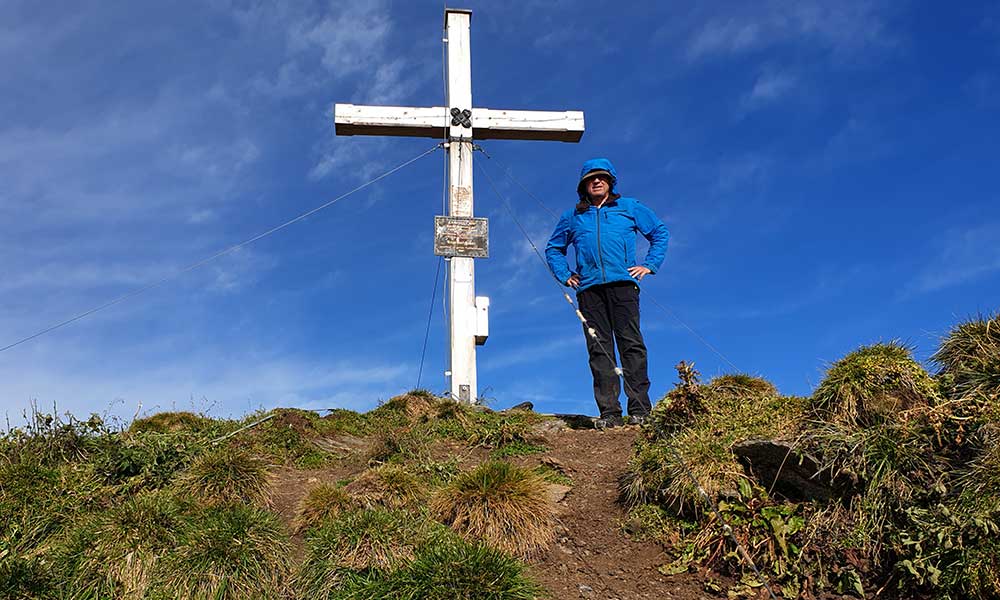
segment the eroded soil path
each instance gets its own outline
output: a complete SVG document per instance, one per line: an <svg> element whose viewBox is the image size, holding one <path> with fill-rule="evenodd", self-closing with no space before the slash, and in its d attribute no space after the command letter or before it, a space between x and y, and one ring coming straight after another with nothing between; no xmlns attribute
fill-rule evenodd
<svg viewBox="0 0 1000 600"><path fill-rule="evenodd" d="M594 599L601 600L665 599L688 600L716 597L705 591L698 576L691 574L664 576L656 569L671 560L656 543L635 539L627 535L621 525L626 514L617 502L617 481L625 469L638 428L620 428L607 431L581 430L557 427L542 433L549 450L545 453L521 458L515 462L532 466L547 461L563 470L573 481L571 489L556 504L558 523L556 542L550 550L530 565L531 573L550 593L554 600ZM283 468L272 473L273 508L287 524L291 522L296 505L315 486L357 476L366 467L358 452L346 453L343 460L323 469L307 470ZM458 458L462 470L471 469L487 458L488 452L481 449L437 448ZM292 538L294 559L301 560L304 548L301 535Z"/></svg>
<svg viewBox="0 0 1000 600"><path fill-rule="evenodd" d="M590 598L602 600L665 599L688 600L714 597L704 590L698 576L686 574L667 577L656 569L670 560L656 543L633 539L626 534L621 526L624 515L622 507L616 503L618 478L624 471L638 428L619 428L607 431L585 430L565 430L552 432L546 435L550 450L542 456L556 460L573 480L573 488L559 504L557 542L532 568L534 576L559 600Z"/></svg>

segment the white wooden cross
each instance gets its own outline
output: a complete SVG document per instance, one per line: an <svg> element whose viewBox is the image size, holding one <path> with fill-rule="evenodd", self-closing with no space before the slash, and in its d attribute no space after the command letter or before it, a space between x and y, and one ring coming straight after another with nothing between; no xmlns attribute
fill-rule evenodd
<svg viewBox="0 0 1000 600"><path fill-rule="evenodd" d="M515 139L578 142L584 131L584 116L582 112L521 111L472 108L470 37L471 10L448 8L445 12L446 41L448 52L447 107L408 107L335 105L335 131L337 135L382 135L428 137L448 140L449 161L450 217L473 217L473 139ZM476 322L484 323L484 318L478 314L488 306L488 299L475 297L473 258L455 256L449 262L449 325L451 344L450 360L451 394L454 399L470 402L477 400L476 344L485 342L485 331Z"/></svg>

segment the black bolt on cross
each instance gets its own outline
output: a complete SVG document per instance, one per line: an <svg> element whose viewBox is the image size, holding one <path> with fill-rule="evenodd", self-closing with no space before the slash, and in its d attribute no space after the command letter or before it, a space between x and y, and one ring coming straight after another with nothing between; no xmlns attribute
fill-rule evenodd
<svg viewBox="0 0 1000 600"><path fill-rule="evenodd" d="M451 108L450 113L452 116L452 120L451 124L454 126L461 125L466 128L472 128L471 115L471 110L467 109L461 110L457 108Z"/></svg>

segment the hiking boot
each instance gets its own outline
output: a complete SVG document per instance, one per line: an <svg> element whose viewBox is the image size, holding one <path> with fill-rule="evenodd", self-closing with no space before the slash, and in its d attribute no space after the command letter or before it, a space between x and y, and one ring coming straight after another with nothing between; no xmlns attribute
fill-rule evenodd
<svg viewBox="0 0 1000 600"><path fill-rule="evenodd" d="M595 422L595 428L602 431L607 429L624 426L624 422L621 415L608 415L610 416L598 418Z"/></svg>
<svg viewBox="0 0 1000 600"><path fill-rule="evenodd" d="M627 416L625 423L631 426L641 426L645 425L649 418L649 414L631 415L631 414Z"/></svg>

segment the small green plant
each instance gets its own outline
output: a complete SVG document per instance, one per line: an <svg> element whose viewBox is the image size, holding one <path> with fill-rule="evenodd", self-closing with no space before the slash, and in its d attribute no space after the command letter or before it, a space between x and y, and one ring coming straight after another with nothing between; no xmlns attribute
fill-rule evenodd
<svg viewBox="0 0 1000 600"><path fill-rule="evenodd" d="M523 441L516 441L497 447L490 452L490 458L497 459L525 456L542 453L548 450L547 446L539 444L534 444Z"/></svg>
<svg viewBox="0 0 1000 600"><path fill-rule="evenodd" d="M297 507L292 524L293 533L300 534L336 517L345 511L353 508L354 504L349 494L340 486L328 484L322 484L312 489L302 500Z"/></svg>
<svg viewBox="0 0 1000 600"><path fill-rule="evenodd" d="M518 556L531 556L548 547L554 537L554 524L552 510L547 498L547 484L534 472L505 462L491 461L459 476L432 499L430 506L432 515L468 539L484 541L492 546Z"/></svg>
<svg viewBox="0 0 1000 600"><path fill-rule="evenodd" d="M113 485L126 485L132 491L143 489L157 489L169 483L178 471L186 467L197 454L203 451L203 442L198 437L183 433L163 433L149 432L107 435L96 438L90 443L90 462L94 467L95 472L105 483Z"/></svg>
<svg viewBox="0 0 1000 600"><path fill-rule="evenodd" d="M705 412L704 401L700 384L700 374L694 367L693 363L689 364L682 361L676 366L680 380L673 389L657 402L652 411L646 426L647 430L658 436L665 436L693 423L699 416Z"/></svg>
<svg viewBox="0 0 1000 600"><path fill-rule="evenodd" d="M93 413L87 421L81 421L67 414L65 420L54 412L49 414L38 411L33 405L30 414L24 414L25 426L13 428L4 435L4 443L1 447L4 458L11 462L31 462L48 465L61 464L83 460L88 456L88 444L93 438L113 433L100 416Z"/></svg>
<svg viewBox="0 0 1000 600"><path fill-rule="evenodd" d="M263 460L242 449L231 447L222 447L200 456L183 472L178 476L175 486L178 490L192 495L209 504L252 503L267 505L270 501L270 492L268 482L268 470Z"/></svg>

